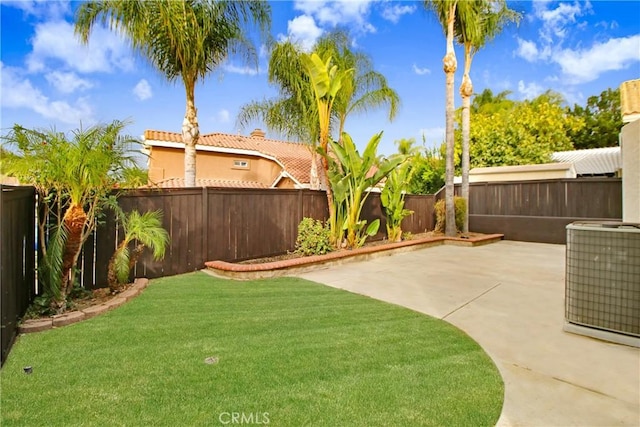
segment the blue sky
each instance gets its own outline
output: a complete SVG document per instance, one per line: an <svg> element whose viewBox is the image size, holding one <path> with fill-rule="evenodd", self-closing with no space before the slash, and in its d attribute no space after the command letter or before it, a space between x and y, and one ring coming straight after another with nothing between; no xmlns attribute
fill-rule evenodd
<svg viewBox="0 0 640 427"><path fill-rule="evenodd" d="M73 13L79 3L64 1L0 1L1 25L1 119L2 135L15 123L28 127L52 128L63 131L115 119L132 119L127 132L138 137L147 129L179 132L185 109L184 90L180 83L168 83L142 60L132 54L126 41L102 28L93 32L89 47L80 45L73 35ZM475 56L471 74L476 93L488 87L495 92L511 90L513 99L531 99L549 88L561 93L569 104L584 104L588 97L619 86L623 81L640 78L640 1L523 1L509 3L509 7L524 14L519 26L512 25ZM385 131L380 153L394 153L396 139L414 137L419 143L425 134L428 146L437 145L444 136L444 74L441 68L446 43L442 30L432 14L424 9L421 2L344 0L340 1L272 1L272 35L277 38L289 37L310 45L315 38L337 26L349 28L353 38L353 46L371 55L377 70L384 74L401 98L402 104L396 121L389 123L383 111L349 117L346 128L361 148L376 132ZM201 133L220 132L248 134L254 127L265 127L258 122L246 129L237 129L236 118L240 106L250 101L276 95L275 89L269 86L266 79L267 58L262 54L258 71L232 58L195 90ZM462 54L457 48L456 94L462 74Z"/></svg>

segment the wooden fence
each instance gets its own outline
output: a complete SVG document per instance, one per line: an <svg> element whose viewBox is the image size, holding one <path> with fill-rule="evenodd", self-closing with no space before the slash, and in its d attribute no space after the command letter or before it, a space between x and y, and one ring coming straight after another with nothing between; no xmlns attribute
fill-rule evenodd
<svg viewBox="0 0 640 427"><path fill-rule="evenodd" d="M470 230L485 233L502 233L509 240L562 244L566 243L566 225L579 220L622 220L622 190L621 179L609 178L585 178L583 179L564 179L537 181L502 182L486 183L470 183L469 218Z"/></svg>
<svg viewBox="0 0 640 427"><path fill-rule="evenodd" d="M142 212L160 209L163 213L163 226L169 231L171 242L163 261L154 261L149 254L143 255L131 275L154 278L199 270L210 260L238 261L281 254L294 250L298 223L305 217L327 219L326 193L309 190L276 190L193 188L161 190L136 190L120 195L118 201L125 212L136 209ZM565 225L578 220L619 220L622 215L621 179L592 179L482 183L475 183L470 185L470 227L472 231L487 233L504 233L506 239L550 243L566 243ZM2 187L2 233L1 237L2 303L2 362L15 335L17 322L35 296L35 195L32 187ZM122 236L113 214L107 216L82 248L79 279L84 288L92 289L106 286L108 262ZM403 221L403 230L414 234L434 229L434 202L444 194L439 195L407 196L405 207L415 212ZM378 194L372 193L366 202L361 216L368 221L381 218L380 230L373 240L384 239L386 223Z"/></svg>
<svg viewBox="0 0 640 427"><path fill-rule="evenodd" d="M36 293L35 272L36 256L35 235L35 192L33 187L14 187L0 186L0 251L1 265L0 289L1 295L0 364L4 363L16 335L18 322L33 299Z"/></svg>
<svg viewBox="0 0 640 427"><path fill-rule="evenodd" d="M147 252L141 257L132 275L153 278L178 274L202 269L206 261L214 260L235 261L278 255L294 250L298 224L305 216L325 220L328 215L325 193L311 190L276 190L195 188L191 189L153 190L137 190L121 195L118 199L120 205L125 212L136 209L142 212L160 209L163 213L163 225L170 234L171 242L163 261L154 261ZM103 224L99 226L96 233L85 244L81 258L80 281L85 288L91 289L106 286L106 275L108 262L119 240L119 230L113 215L107 215ZM403 230L416 234L433 228L433 215L434 195L420 196L406 196L406 208L413 210L414 214L403 221ZM369 221L381 218L380 230L373 240L384 239L386 232L386 224L378 193L372 193L365 204L362 216Z"/></svg>

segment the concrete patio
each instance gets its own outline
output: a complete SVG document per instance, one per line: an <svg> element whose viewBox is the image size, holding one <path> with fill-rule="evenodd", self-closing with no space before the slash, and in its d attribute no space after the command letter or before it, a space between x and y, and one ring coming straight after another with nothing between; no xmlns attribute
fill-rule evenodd
<svg viewBox="0 0 640 427"><path fill-rule="evenodd" d="M449 246L441 246L303 273L300 277L403 306L447 321L463 330L476 340L494 360L505 382L505 402L498 426L585 426L640 425L640 349L601 341L564 332L564 286L565 246L556 245L503 241L495 244L473 248Z"/></svg>

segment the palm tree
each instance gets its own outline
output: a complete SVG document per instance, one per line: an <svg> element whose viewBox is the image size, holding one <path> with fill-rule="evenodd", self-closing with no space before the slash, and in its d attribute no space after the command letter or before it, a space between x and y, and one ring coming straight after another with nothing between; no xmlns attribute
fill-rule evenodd
<svg viewBox="0 0 640 427"><path fill-rule="evenodd" d="M456 16L460 9L465 9L466 1L450 0L424 0L424 6L433 9L445 32L446 38L446 51L443 61L443 67L446 77L446 107L445 124L446 156L445 189L446 221L445 235L449 236L456 236L454 205L454 115L455 111L454 106L454 77L457 66L457 62L454 49L454 33Z"/></svg>
<svg viewBox="0 0 640 427"><path fill-rule="evenodd" d="M59 132L32 130L16 125L4 139L16 147L18 156L12 158L8 166L8 171L23 183L34 185L45 207L53 206L52 230L46 229L46 215L42 216L39 225L46 271L41 278L46 281L45 287L52 299L52 309L58 312L64 311L67 296L72 289L75 279L75 269L82 246L96 226L96 218L103 207L107 197L117 183L122 182L128 168L135 167L135 161L128 154L131 144L139 141L131 137L121 134L127 122L116 121L107 125L97 125L87 129L79 129L73 132L71 139ZM48 234L50 238L48 242L44 240Z"/></svg>
<svg viewBox="0 0 640 427"><path fill-rule="evenodd" d="M363 52L358 52L350 49L350 42L347 34L343 31L335 31L327 36L319 39L315 46L314 51L321 57L331 56L334 64L341 70L353 69L355 71L342 81L342 87L335 100L334 107L338 122L338 134L340 139L344 131L346 119L351 114L361 113L382 107L387 107L389 121L393 121L398 111L400 104L400 98L396 91L389 86L385 77L374 69L371 58Z"/></svg>
<svg viewBox="0 0 640 427"><path fill-rule="evenodd" d="M470 107L471 114L482 113L492 114L502 109L506 109L511 108L515 102L507 98L512 92L508 90L500 92L494 95L492 89L486 88L479 94L476 93Z"/></svg>
<svg viewBox="0 0 640 427"><path fill-rule="evenodd" d="M289 41L285 41L272 45L268 67L268 82L279 88L280 96L275 98L261 101L254 101L242 107L237 120L239 126L244 127L256 120L261 120L269 130L291 139L296 139L302 141L308 141L312 159L311 166L311 188L315 190L321 189L317 168L316 149L319 138L319 125L313 91L301 59L302 51L297 45Z"/></svg>
<svg viewBox="0 0 640 427"><path fill-rule="evenodd" d="M162 211L152 211L141 214L135 210L126 215L118 209L116 210L124 231L124 238L120 243L109 261L108 270L108 283L111 290L115 293L128 279L130 271L145 248L149 247L152 251L154 259L159 260L164 257L166 247L169 241L169 235L162 225ZM138 242L132 252L129 249L129 244L134 241Z"/></svg>
<svg viewBox="0 0 640 427"><path fill-rule="evenodd" d="M83 43L87 43L92 29L97 22L108 23L110 28L119 32L128 38L134 50L149 61L168 81L182 80L186 93L186 111L182 126L182 135L185 146L185 186L195 186L196 170L196 146L200 134L195 103L195 85L220 65L225 62L230 54L242 53L248 61L258 62L255 49L247 37L248 24L258 25L265 35L270 27L270 7L267 2L254 1L140 0L97 0L81 4L76 14L75 31Z"/></svg>
<svg viewBox="0 0 640 427"><path fill-rule="evenodd" d="M468 0L466 3L465 14L460 14L455 21L455 31L458 41L464 48L464 71L460 91L462 102L462 174L461 197L467 201L467 207L469 200L469 178L470 158L469 154L470 132L470 115L471 97L473 93L473 87L470 75L471 64L474 56L486 43L500 32L505 24L511 21L516 22L520 19L520 15L507 7L505 0L488 1L484 0ZM462 233L469 233L469 209L465 209Z"/></svg>
<svg viewBox="0 0 640 427"><path fill-rule="evenodd" d="M279 89L280 94L277 98L253 102L242 107L237 121L242 128L255 120L262 120L268 129L285 136L310 142L312 155L314 157L320 134L314 94L301 59L304 53L301 47L290 41L284 41L273 46L271 50L268 76L269 82ZM335 31L319 39L312 50L322 58L331 56L333 64L341 70L354 69L354 72L342 81L342 86L333 104L330 123L338 122L338 132L341 137L348 116L381 107L388 106L390 121L394 118L399 107L399 97L395 91L389 87L383 75L374 70L371 59L362 52L355 52L349 48L348 35L342 31ZM312 172L312 189L319 189L317 174ZM317 163L312 160L312 169Z"/></svg>

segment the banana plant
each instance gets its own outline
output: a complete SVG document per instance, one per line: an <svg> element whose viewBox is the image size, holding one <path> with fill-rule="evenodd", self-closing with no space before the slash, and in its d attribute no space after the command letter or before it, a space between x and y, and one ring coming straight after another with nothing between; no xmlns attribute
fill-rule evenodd
<svg viewBox="0 0 640 427"><path fill-rule="evenodd" d="M393 242L401 241L402 233L401 223L404 218L415 213L412 211L404 208L406 190L410 182L413 168L411 162L405 161L395 169L388 176L381 194L381 202L385 210L387 222L386 226L388 239Z"/></svg>
<svg viewBox="0 0 640 427"><path fill-rule="evenodd" d="M331 64L332 57L329 55L322 59L316 52L310 55L302 54L301 61L308 75L310 84L313 90L319 127L319 146L317 151L323 156L323 165L327 198L329 213L329 222L332 238L332 243L337 245L337 241L333 240L339 231L333 191L329 175L330 163L326 155L330 138L330 128L333 105L344 81L348 80L353 73L354 69L339 70L337 66Z"/></svg>
<svg viewBox="0 0 640 427"><path fill-rule="evenodd" d="M380 221L376 220L367 225L367 221L360 218L363 206L373 187L386 177L400 164L404 161L404 156L395 156L388 159L378 156L376 152L382 136L382 131L372 137L361 155L349 135L345 131L342 135L342 145L332 140L329 141L333 156L321 153L328 162L332 164L329 170L330 181L335 195L335 211L340 213L337 225L340 232L340 241L345 238L345 247L350 248L356 248L363 245L367 237L375 235L379 229Z"/></svg>

